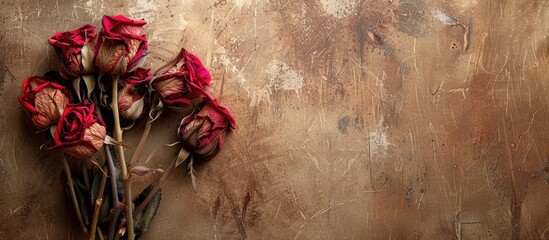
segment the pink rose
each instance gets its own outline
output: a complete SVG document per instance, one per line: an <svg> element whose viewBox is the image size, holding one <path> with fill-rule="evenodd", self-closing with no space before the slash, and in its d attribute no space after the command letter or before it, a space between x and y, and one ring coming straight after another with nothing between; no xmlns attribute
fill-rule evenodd
<svg viewBox="0 0 549 240"><path fill-rule="evenodd" d="M102 72L109 73L113 75L120 75L126 72L135 70L139 66L146 55L148 47L147 42L146 35L141 35L143 27L146 23L145 19L139 20L135 20L129 19L120 15L118 16L103 16L102 21L103 27L98 38L95 54L95 64Z"/></svg>
<svg viewBox="0 0 549 240"><path fill-rule="evenodd" d="M83 74L94 72L93 56L94 58L93 51L94 46L92 42L96 35L94 31L95 27L91 25L86 25L81 28L65 32L61 32L54 35L49 39L49 43L55 48L59 61L59 74L65 79L69 79L71 80Z"/></svg>
<svg viewBox="0 0 549 240"><path fill-rule="evenodd" d="M34 126L40 129L45 129L52 125L57 123L61 113L69 102L68 96L70 96L69 90L63 86L54 82L53 79L38 77L29 77L24 80L22 87L23 95L18 97L18 99L21 104L32 116L32 121Z"/></svg>

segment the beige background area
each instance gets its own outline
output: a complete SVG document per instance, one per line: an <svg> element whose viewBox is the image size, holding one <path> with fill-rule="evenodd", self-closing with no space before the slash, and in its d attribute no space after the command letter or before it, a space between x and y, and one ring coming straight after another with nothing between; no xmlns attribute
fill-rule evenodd
<svg viewBox="0 0 549 240"><path fill-rule="evenodd" d="M29 75L40 75L55 68L55 54L46 41L55 32L73 29L90 22L99 27L102 14L123 14L135 18L146 18L150 50L147 66L154 70L173 58L184 47L197 54L212 72L213 82L210 90L236 117L238 128L227 137L223 152L212 161L198 167L199 184L196 194L191 187L190 178L180 169L166 185L159 211L144 239L549 239L549 94L549 2L541 0L318 0L296 1L268 0L230 0L34 1L2 0L0 6L0 239L77 239L82 237L72 210L64 192L59 154L39 151L46 137L35 133L26 114L16 101L23 79ZM175 130L182 116L171 112L161 118L161 124L156 124L139 164L150 167L165 167L178 151L162 145L176 141ZM126 142L136 145L141 125L125 134Z"/></svg>

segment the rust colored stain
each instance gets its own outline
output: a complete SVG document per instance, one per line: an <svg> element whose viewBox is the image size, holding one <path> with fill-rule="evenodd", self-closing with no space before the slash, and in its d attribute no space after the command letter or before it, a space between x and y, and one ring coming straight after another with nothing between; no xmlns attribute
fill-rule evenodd
<svg viewBox="0 0 549 240"><path fill-rule="evenodd" d="M229 201L231 205L231 210L233 217L236 222L238 226L239 231L241 235L242 239L247 239L246 228L246 214L250 200L250 196L249 191L244 198L242 202L240 214L239 213L238 208L233 201L229 197Z"/></svg>
<svg viewBox="0 0 549 240"><path fill-rule="evenodd" d="M217 196L212 209L212 214L214 219L218 218L217 217L218 212L219 208L221 205L221 200L220 196Z"/></svg>
<svg viewBox="0 0 549 240"><path fill-rule="evenodd" d="M245 229L246 217L247 210L248 208L248 204L249 204L251 200L250 194L248 191L247 193L243 200L242 206L242 210L241 217L243 225L243 229Z"/></svg>

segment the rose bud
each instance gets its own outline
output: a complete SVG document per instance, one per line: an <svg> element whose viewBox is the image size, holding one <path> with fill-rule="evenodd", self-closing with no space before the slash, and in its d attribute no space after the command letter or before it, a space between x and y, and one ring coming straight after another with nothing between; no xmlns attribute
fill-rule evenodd
<svg viewBox="0 0 549 240"><path fill-rule="evenodd" d="M131 120L135 120L139 118L143 115L146 105L146 97L148 94L148 86L149 82L152 77L152 73L149 73L149 69L139 68L136 71L122 75L118 94L119 98L119 110L120 114L124 119Z"/></svg>
<svg viewBox="0 0 549 240"><path fill-rule="evenodd" d="M93 50L94 46L93 41L96 35L94 26L90 25L86 25L81 28L65 32L61 32L54 35L49 39L49 44L55 48L59 61L59 72L63 79L72 79L84 74L94 72L93 57L94 59Z"/></svg>
<svg viewBox="0 0 549 240"><path fill-rule="evenodd" d="M94 155L102 146L106 137L106 129L103 121L95 111L95 107L94 103L88 100L84 100L79 104L69 104L66 108L58 122L54 135L54 146L50 147L49 150L60 150L71 156L81 159L85 159Z"/></svg>
<svg viewBox="0 0 549 240"><path fill-rule="evenodd" d="M151 82L151 88L159 93L159 95L165 105L174 106L181 104L189 105L191 100L191 99L207 95L204 88L205 85L210 85L211 77L208 71L197 57L184 49L182 49L178 57L169 62L158 70L155 74L155 76Z"/></svg>
<svg viewBox="0 0 549 240"><path fill-rule="evenodd" d="M33 77L29 77L24 80L22 87L23 95L18 97L18 99L21 104L32 116L32 121L34 126L40 129L44 129L56 124L61 114L61 113L69 102L69 90L63 86L54 82L52 78Z"/></svg>
<svg viewBox="0 0 549 240"><path fill-rule="evenodd" d="M185 148L191 152L195 160L208 161L217 155L221 150L224 139L229 127L235 129L235 122L229 111L215 100L210 98L206 98L205 104L198 113L194 113L183 119L178 129L178 136Z"/></svg>
<svg viewBox="0 0 549 240"><path fill-rule="evenodd" d="M147 54L147 44L146 35L141 35L141 31L146 23L145 19L139 20L132 20L120 15L121 16L103 16L102 21L103 27L98 38L95 54L95 64L102 72L109 73L113 75L120 75L126 72L135 70L142 62Z"/></svg>

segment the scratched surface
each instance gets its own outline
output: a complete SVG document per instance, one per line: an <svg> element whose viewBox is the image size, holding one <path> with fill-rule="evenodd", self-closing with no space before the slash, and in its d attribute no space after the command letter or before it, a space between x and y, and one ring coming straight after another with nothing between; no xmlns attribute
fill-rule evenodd
<svg viewBox="0 0 549 240"><path fill-rule="evenodd" d="M191 189L189 177L181 170L166 184L160 209L144 239L540 239L549 238L549 94L549 5L547 1L414 0L406 1L312 0L302 1L261 0L173 1L133 0L126 4L118 1L34 1L2 0L0 7L0 239L77 239L82 237L63 189L59 154L39 152L45 138L34 130L16 100L23 78L55 69L54 52L46 41L54 32L77 28L89 22L99 25L102 14L124 14L136 18L146 17L151 56L146 66L155 69L173 58L181 47L186 47L203 59L215 78L210 91L233 112L239 127L228 137L222 153L210 163L198 167L199 186L196 193ZM156 125L139 165L164 168L178 151L162 145L176 141L175 131L181 116L172 112L162 117L163 123ZM124 134L126 141L135 145L139 135L140 126Z"/></svg>

